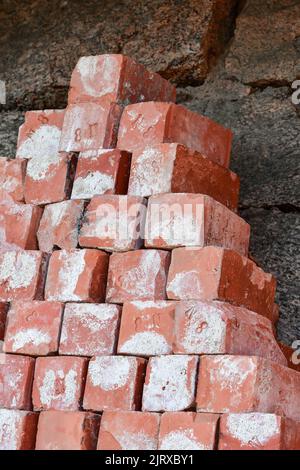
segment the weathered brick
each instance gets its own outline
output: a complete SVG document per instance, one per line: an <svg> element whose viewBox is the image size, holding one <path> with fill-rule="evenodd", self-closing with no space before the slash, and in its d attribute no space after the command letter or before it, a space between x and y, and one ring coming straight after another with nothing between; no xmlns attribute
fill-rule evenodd
<svg viewBox="0 0 300 470"><path fill-rule="evenodd" d="M299 341L296 341L296 348L294 348L290 347L283 343L279 342L278 344L282 352L286 358L288 366L289 367L299 372L300 372L300 360Z"/></svg>
<svg viewBox="0 0 300 470"><path fill-rule="evenodd" d="M237 175L229 170L206 158L205 154L189 149L176 143L170 144L166 143L160 144L152 144L146 148L138 149L133 152L130 176L128 190L128 194L141 196L145 197L153 194L168 193L189 193L206 194L233 210L237 210L240 183Z"/></svg>
<svg viewBox="0 0 300 470"><path fill-rule="evenodd" d="M146 202L142 197L133 196L104 195L102 196L94 196L87 208L80 233L79 242L82 247L94 247L110 251L128 251L140 248L142 245L142 240L146 214Z"/></svg>
<svg viewBox="0 0 300 470"><path fill-rule="evenodd" d="M143 393L142 407L143 411L176 411L187 410L193 407L195 403L195 386L198 358L195 356L183 356L165 356L151 357L148 363Z"/></svg>
<svg viewBox="0 0 300 470"><path fill-rule="evenodd" d="M250 226L236 214L210 197L205 195L201 195L182 193L180 194L164 194L151 196L148 204L145 233L145 247L170 249L182 246L196 246L201 247L209 245L219 246L234 250L247 257L248 252L250 233Z"/></svg>
<svg viewBox="0 0 300 470"><path fill-rule="evenodd" d="M119 54L104 54L102 55L81 57L72 73L68 101L69 103L88 102L96 102L102 104L108 104L112 102L116 102L122 105L144 101L175 101L176 93L175 87L169 82L157 74L149 71L142 65L136 62L129 57Z"/></svg>
<svg viewBox="0 0 300 470"><path fill-rule="evenodd" d="M106 302L121 303L132 300L164 300L166 296L165 290L167 273L170 261L169 253L161 250L137 250L132 252L120 253L114 253L110 256L107 285L106 298Z"/></svg>
<svg viewBox="0 0 300 470"><path fill-rule="evenodd" d="M57 411L53 410L49 411L41 412L39 417L36 441L36 450L96 450L97 438L100 421L100 416L93 413L76 411Z"/></svg>
<svg viewBox="0 0 300 470"><path fill-rule="evenodd" d="M107 410L130 410L134 411L140 409L141 399L146 361L143 359L135 357L113 356L99 356L91 359L89 365L83 403L84 409L100 411Z"/></svg>
<svg viewBox="0 0 300 470"><path fill-rule="evenodd" d="M0 340L1 342L4 338L4 335L6 323L7 313L8 308L8 304L4 302L0 302Z"/></svg>
<svg viewBox="0 0 300 470"><path fill-rule="evenodd" d="M102 416L97 449L101 450L157 450L160 416L158 413L139 412L129 411L104 411Z"/></svg>
<svg viewBox="0 0 300 470"><path fill-rule="evenodd" d="M211 450L215 449L217 429L219 418L217 414L186 412L167 412L162 415L159 434L159 450Z"/></svg>
<svg viewBox="0 0 300 470"><path fill-rule="evenodd" d="M12 197L14 201L19 202L24 201L24 184L26 169L26 165L27 161L20 159L10 159L2 157L0 159L0 185L1 189L5 191Z"/></svg>
<svg viewBox="0 0 300 470"><path fill-rule="evenodd" d="M0 353L0 408L20 409L29 410L31 409L31 394L35 360L32 358L25 356L20 356L9 354Z"/></svg>
<svg viewBox="0 0 300 470"><path fill-rule="evenodd" d="M32 394L33 406L35 410L53 410L75 411L80 408L82 399L87 367L87 359L80 357L59 356L55 357L40 357L36 359L36 363Z"/></svg>
<svg viewBox="0 0 300 470"><path fill-rule="evenodd" d="M251 260L231 250L210 246L202 248L178 248L173 250L167 285L167 294L169 299L174 300L223 300L247 308L268 318L272 318L276 284L275 280L272 275L264 272Z"/></svg>
<svg viewBox="0 0 300 470"><path fill-rule="evenodd" d="M60 354L68 355L89 356L105 355L114 354L116 347L120 316L121 310L119 306L106 304L74 303L68 303L65 307L59 349Z"/></svg>
<svg viewBox="0 0 300 470"><path fill-rule="evenodd" d="M119 105L112 103L103 106L98 104L86 102L86 103L73 104L69 105L66 109L65 115L59 147L61 152L82 152L88 150L96 150L100 148L110 149L116 147L117 135L120 117L122 111Z"/></svg>
<svg viewBox="0 0 300 470"><path fill-rule="evenodd" d="M3 350L7 353L13 353L30 355L35 356L42 356L52 354L57 352L63 311L63 306L60 302L34 301L30 302L21 300L12 303L7 316L7 323Z"/></svg>
<svg viewBox="0 0 300 470"><path fill-rule="evenodd" d="M47 252L51 252L56 247L63 249L70 250L76 248L78 244L78 237L84 206L84 201L76 201L69 200L47 205L44 209L44 212L37 233L38 241L40 250Z"/></svg>
<svg viewBox="0 0 300 470"><path fill-rule="evenodd" d="M174 322L175 302L161 301L134 301L127 302L123 305L121 322L118 345L118 354L125 354L141 356L150 356L168 354L173 353L174 333Z"/></svg>
<svg viewBox="0 0 300 470"><path fill-rule="evenodd" d="M122 115L118 137L118 148L130 151L134 151L150 145L162 143L179 143L198 151L213 161L225 167L229 166L232 139L232 132L206 117L193 112L182 106L171 103L155 102L150 102L133 104L126 107Z"/></svg>
<svg viewBox="0 0 300 470"><path fill-rule="evenodd" d="M107 194L127 194L130 169L131 154L125 151L121 151L117 149L99 149L82 152L79 155L72 192L71 199L89 199L96 195Z"/></svg>
<svg viewBox="0 0 300 470"><path fill-rule="evenodd" d="M68 251L66 250L56 251L51 255L45 289L45 300L72 301L100 302L104 299L106 284L108 258L107 254L98 250L81 250L77 249Z"/></svg>
<svg viewBox="0 0 300 470"><path fill-rule="evenodd" d="M48 257L44 253L37 251L10 251L8 252L0 253L0 301L9 301L22 299L25 300L38 300L42 299L44 287L45 274Z"/></svg>
<svg viewBox="0 0 300 470"><path fill-rule="evenodd" d="M34 413L29 411L16 410L0 409L0 450L33 450L35 447L36 431L38 419L38 413Z"/></svg>

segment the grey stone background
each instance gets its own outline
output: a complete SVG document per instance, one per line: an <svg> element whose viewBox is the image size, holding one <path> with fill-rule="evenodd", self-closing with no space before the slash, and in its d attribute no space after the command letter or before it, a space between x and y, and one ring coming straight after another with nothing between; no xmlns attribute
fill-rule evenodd
<svg viewBox="0 0 300 470"><path fill-rule="evenodd" d="M63 108L66 103L68 84L72 70L80 56L107 52L124 53L135 58L172 81L178 86L178 101L193 110L203 113L232 128L235 134L231 168L241 176L240 214L252 225L251 255L264 269L273 273L278 279L277 301L280 305L281 317L278 327L279 338L288 344L300 338L299 283L299 201L300 105L292 105L292 81L300 78L300 0L122 0L71 0L2 0L0 7L0 79L7 83L7 104L0 107L0 155L14 157L17 131L26 109Z"/></svg>

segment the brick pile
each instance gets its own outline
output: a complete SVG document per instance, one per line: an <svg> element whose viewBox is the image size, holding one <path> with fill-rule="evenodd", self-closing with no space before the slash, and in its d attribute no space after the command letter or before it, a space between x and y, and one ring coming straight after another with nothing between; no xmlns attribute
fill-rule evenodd
<svg viewBox="0 0 300 470"><path fill-rule="evenodd" d="M72 75L67 110L28 111L19 133L16 159L0 159L1 200L0 205L0 336L3 345L0 360L0 449L7 449L191 450L200 449L300 449L300 373L290 367L273 334L279 311L274 303L276 284L274 277L262 271L248 256L250 228L237 214L239 177L229 170L232 133L218 124L175 103L175 89L169 82L120 54L80 58Z"/></svg>

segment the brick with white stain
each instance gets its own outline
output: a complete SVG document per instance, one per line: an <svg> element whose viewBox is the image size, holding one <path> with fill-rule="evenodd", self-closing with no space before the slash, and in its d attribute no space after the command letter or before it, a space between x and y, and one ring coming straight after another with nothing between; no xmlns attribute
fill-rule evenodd
<svg viewBox="0 0 300 470"><path fill-rule="evenodd" d="M24 159L10 159L2 157L0 159L0 185L1 189L5 191L12 197L14 201L19 202L24 201L24 183L26 171L26 165L27 161Z"/></svg>
<svg viewBox="0 0 300 470"><path fill-rule="evenodd" d="M32 358L25 356L19 356L17 355L0 353L0 408L31 410L31 394L35 360Z"/></svg>
<svg viewBox="0 0 300 470"><path fill-rule="evenodd" d="M44 210L38 230L37 234L40 251L51 252L54 247L69 250L76 248L78 244L78 235L84 208L84 201L80 200L76 201L69 200L47 205Z"/></svg>
<svg viewBox="0 0 300 470"><path fill-rule="evenodd" d="M114 195L105 195L101 196L94 196L87 208L80 233L79 242L81 246L99 248L108 251L128 251L137 249L141 247L144 230L146 211L146 199L136 196Z"/></svg>
<svg viewBox="0 0 300 470"><path fill-rule="evenodd" d="M162 250L136 250L136 251L121 253L114 253L110 256L107 285L106 298L106 302L118 303L122 303L133 300L166 300L166 281L170 260L170 254Z"/></svg>
<svg viewBox="0 0 300 470"><path fill-rule="evenodd" d="M50 259L45 289L45 300L55 300L64 302L71 301L100 302L104 299L106 283L108 260L108 255L98 250L82 250L77 249L73 250L62 250L53 252Z"/></svg>
<svg viewBox="0 0 300 470"><path fill-rule="evenodd" d="M104 411L101 421L97 450L157 450L160 415L157 413L127 411Z"/></svg>
<svg viewBox="0 0 300 470"><path fill-rule="evenodd" d="M25 300L38 300L42 299L48 258L46 254L38 251L22 251L11 251L0 253L0 301L9 301L22 299Z"/></svg>
<svg viewBox="0 0 300 470"><path fill-rule="evenodd" d="M7 323L3 350L8 353L25 354L35 356L42 356L57 353L63 312L63 304L58 302L36 301L30 302L21 300L12 303L7 316Z"/></svg>
<svg viewBox="0 0 300 470"><path fill-rule="evenodd" d="M79 154L73 186L71 199L91 199L94 195L109 194L127 194L131 157L131 153L117 149L98 149L96 150L88 150Z"/></svg>
<svg viewBox="0 0 300 470"><path fill-rule="evenodd" d="M161 301L132 301L127 302L123 305L118 347L118 354L124 354L142 356L147 356L171 354L173 350L174 336L174 324L175 302Z"/></svg>
<svg viewBox="0 0 300 470"><path fill-rule="evenodd" d="M198 359L196 356L189 356L185 355L179 356L168 356L151 357L148 363L143 393L143 398L142 407L143 411L180 411L187 410L194 406L195 402L195 392L196 378Z"/></svg>
<svg viewBox="0 0 300 470"><path fill-rule="evenodd" d="M115 352L120 320L121 309L118 305L82 303L68 303L65 307L61 333L59 351L61 355L93 356L114 354Z"/></svg>
<svg viewBox="0 0 300 470"><path fill-rule="evenodd" d="M91 359L89 365L86 384L83 404L83 408L87 410L103 411L104 410L139 410L141 405L141 399L146 362L145 360L137 357L113 356L99 356Z"/></svg>
<svg viewBox="0 0 300 470"><path fill-rule="evenodd" d="M31 411L18 410L0 409L0 450L34 450L35 446L36 433L38 418L38 413L30 412Z"/></svg>
<svg viewBox="0 0 300 470"><path fill-rule="evenodd" d="M55 357L41 357L37 358L36 363L33 386L32 397L34 410L55 410L74 411L80 409L82 398L88 362L86 358L65 356L59 356Z"/></svg>
<svg viewBox="0 0 300 470"><path fill-rule="evenodd" d="M217 414L186 412L167 412L162 415L161 420L159 436L159 450L214 450L216 446L217 430L219 418Z"/></svg>
<svg viewBox="0 0 300 470"><path fill-rule="evenodd" d="M273 310L276 286L276 280L271 274L267 274L252 261L232 250L210 246L202 248L178 248L173 250L167 285L167 295L170 300L221 300L245 307L270 319L273 319Z"/></svg>

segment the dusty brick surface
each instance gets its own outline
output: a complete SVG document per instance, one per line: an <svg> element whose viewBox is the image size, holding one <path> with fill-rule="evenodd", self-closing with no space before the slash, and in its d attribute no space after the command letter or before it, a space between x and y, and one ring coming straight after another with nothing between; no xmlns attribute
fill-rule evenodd
<svg viewBox="0 0 300 470"><path fill-rule="evenodd" d="M35 446L36 433L38 418L38 413L34 413L29 411L19 410L0 409L0 450L34 450Z"/></svg>
<svg viewBox="0 0 300 470"><path fill-rule="evenodd" d="M35 364L34 359L29 357L10 354L6 354L0 353L0 408L31 410L31 399L32 383Z"/></svg>
<svg viewBox="0 0 300 470"><path fill-rule="evenodd" d="M14 201L19 202L24 201L24 184L26 169L26 160L18 159L10 159L2 157L0 160L0 185L1 189L5 191L12 197Z"/></svg>

